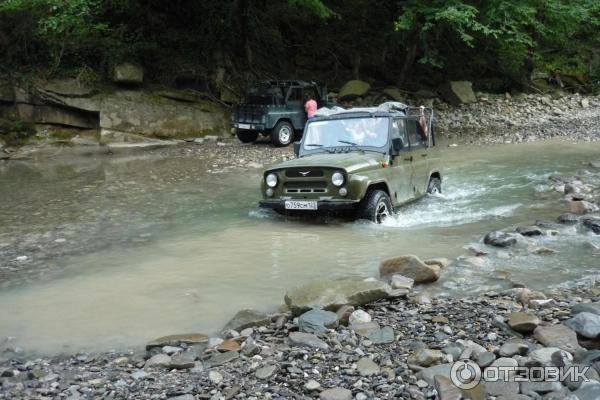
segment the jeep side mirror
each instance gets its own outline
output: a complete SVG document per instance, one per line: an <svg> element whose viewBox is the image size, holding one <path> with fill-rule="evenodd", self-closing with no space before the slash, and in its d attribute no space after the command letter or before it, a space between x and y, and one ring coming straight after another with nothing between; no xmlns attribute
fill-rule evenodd
<svg viewBox="0 0 600 400"><path fill-rule="evenodd" d="M394 154L398 154L404 147L403 139L401 138L393 138L392 141L392 150Z"/></svg>
<svg viewBox="0 0 600 400"><path fill-rule="evenodd" d="M299 153L300 147L301 142L299 141L295 141L297 142L293 142L293 147L294 155L297 157L299 157Z"/></svg>

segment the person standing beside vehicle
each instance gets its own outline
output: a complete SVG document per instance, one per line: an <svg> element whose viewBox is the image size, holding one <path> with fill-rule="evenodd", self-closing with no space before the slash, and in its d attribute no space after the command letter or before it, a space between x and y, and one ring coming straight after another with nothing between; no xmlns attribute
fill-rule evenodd
<svg viewBox="0 0 600 400"><path fill-rule="evenodd" d="M309 120L313 119L315 114L317 110L317 103L314 99L313 95L309 93L305 97L305 101L304 108L307 115L307 119Z"/></svg>

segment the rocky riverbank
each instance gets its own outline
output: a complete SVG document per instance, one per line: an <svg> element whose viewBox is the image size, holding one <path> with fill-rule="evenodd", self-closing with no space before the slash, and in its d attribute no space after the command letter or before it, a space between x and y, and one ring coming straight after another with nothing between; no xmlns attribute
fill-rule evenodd
<svg viewBox="0 0 600 400"><path fill-rule="evenodd" d="M460 299L430 299L419 294L378 300L368 304L340 307L337 312L311 311L295 316L290 312L268 315L247 311L238 314L219 338L198 334L187 334L161 338L147 344L146 348L121 353L81 354L47 358L30 358L18 352L4 352L0 364L0 398L12 399L53 398L117 398L190 400L199 399L260 399L319 398L324 400L409 398L472 399L596 399L600 396L598 325L600 290L592 287L580 287L567 290L555 290L544 294L521 288ZM460 390L449 381L452 363L458 360L471 360L482 369L497 366L586 366L588 382L484 382L469 390Z"/></svg>
<svg viewBox="0 0 600 400"><path fill-rule="evenodd" d="M474 144L479 145L527 142L557 138L573 141L596 141L600 139L600 96L585 96L577 94L546 95L536 94L501 95L477 93L471 102L454 105L438 98L405 99L409 104L433 106L436 114L436 131L439 139L446 139L453 144ZM209 150L213 137L229 144L216 153L228 156L226 151L230 150L247 152L248 157L239 157L249 162L261 162L256 157L261 159L270 156L277 160L283 154L289 154L289 149L279 149L259 143L257 148L241 145L231 134L224 121L217 127L210 128L211 135L195 137L192 131L185 131L183 140L177 134L177 128L170 127L169 133L162 136L156 132L150 138L129 133L127 137L116 135L111 125L107 125L100 144L97 135L90 132L90 128L66 132L58 131L49 125L38 133L35 140L25 147L16 147L0 140L0 159L29 159L36 156L48 156L65 146L80 148L83 154L119 154L139 150L150 151L171 146L190 147L190 143L203 146L202 151ZM386 101L394 99L383 97L368 97L361 101ZM169 118L179 119L160 114L161 124L169 126ZM126 116L118 116L120 123L130 126ZM198 152L188 148L183 154L194 155ZM170 95L164 101L178 102ZM159 95L149 97L154 100L165 94L161 91ZM202 109L202 114L211 115L209 110ZM101 104L111 104L109 100L103 99ZM169 106L175 110L180 110L176 104ZM220 122L224 117L212 116ZM152 128L160 130L160 123ZM258 151L268 153L258 156ZM74 97L76 101L81 101L81 97ZM354 105L364 104L359 102Z"/></svg>

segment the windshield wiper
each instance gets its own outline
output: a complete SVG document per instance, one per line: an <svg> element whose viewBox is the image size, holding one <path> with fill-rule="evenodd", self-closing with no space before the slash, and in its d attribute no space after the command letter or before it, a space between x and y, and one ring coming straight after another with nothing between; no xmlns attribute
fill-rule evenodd
<svg viewBox="0 0 600 400"><path fill-rule="evenodd" d="M319 147L323 147L323 145L321 144L317 144L313 143L311 144L305 144L305 146L310 146Z"/></svg>
<svg viewBox="0 0 600 400"><path fill-rule="evenodd" d="M349 141L339 140L337 141L340 143L347 144L353 146L357 146L357 144Z"/></svg>

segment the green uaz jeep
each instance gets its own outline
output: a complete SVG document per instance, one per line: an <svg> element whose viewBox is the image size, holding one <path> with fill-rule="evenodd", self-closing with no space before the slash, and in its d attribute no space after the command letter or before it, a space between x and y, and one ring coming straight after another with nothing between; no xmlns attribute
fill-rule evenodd
<svg viewBox="0 0 600 400"><path fill-rule="evenodd" d="M398 102L389 102L373 108L334 109L320 109L314 119L308 122L301 142L294 143L296 158L276 165L264 172L261 187L263 198L259 206L273 209L280 213L314 212L319 213L350 211L357 217L380 223L392 213L394 208L417 199L429 193L441 193L441 175L432 127L433 110L422 108L414 109Z"/></svg>
<svg viewBox="0 0 600 400"><path fill-rule="evenodd" d="M249 89L244 102L235 106L232 116L232 122L238 139L245 143L255 142L259 135L270 136L273 144L278 147L288 145L293 142L295 137L299 137L305 126L307 118L304 108L305 96L312 96L320 107L327 106L327 89L311 81L291 80L274 80L260 83Z"/></svg>

